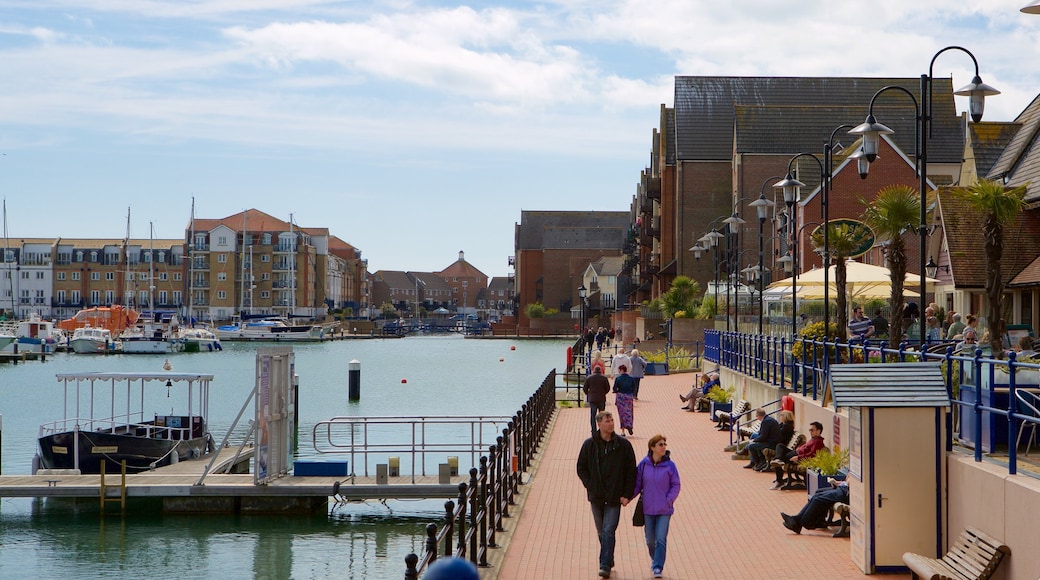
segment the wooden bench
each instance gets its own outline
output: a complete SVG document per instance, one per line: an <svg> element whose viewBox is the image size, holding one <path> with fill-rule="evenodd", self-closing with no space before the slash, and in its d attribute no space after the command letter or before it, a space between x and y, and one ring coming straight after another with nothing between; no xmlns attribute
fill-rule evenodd
<svg viewBox="0 0 1040 580"><path fill-rule="evenodd" d="M797 447L805 443L806 439L805 435L797 431L792 433L790 438L784 445L789 451L793 451L797 449ZM763 450L763 454L766 461L769 462L773 461L776 457L776 452L775 447L772 449L767 449Z"/></svg>
<svg viewBox="0 0 1040 580"><path fill-rule="evenodd" d="M835 503L829 511L828 520L828 527L838 525L839 529L831 537L850 537L849 525L850 505L843 503ZM838 517L837 521L834 516Z"/></svg>
<svg viewBox="0 0 1040 580"><path fill-rule="evenodd" d="M910 570L914 579L920 578L933 580L948 579L962 580L967 579L987 579L992 576L1004 558L1010 556L1010 549L999 541L976 529L970 527L964 530L942 559L935 559L908 552L903 554L902 559Z"/></svg>
<svg viewBox="0 0 1040 580"><path fill-rule="evenodd" d="M791 461L786 464L784 468L787 475L787 483L780 489L785 490L803 490L807 489L806 473L807 471L805 466L796 461ZM829 447L823 446L818 452L829 451Z"/></svg>
<svg viewBox="0 0 1040 580"><path fill-rule="evenodd" d="M717 422L717 428L721 430L731 429L734 422L739 418L751 412L751 406L749 401L745 400L740 400L733 408L732 412L722 411L715 412L715 418Z"/></svg>

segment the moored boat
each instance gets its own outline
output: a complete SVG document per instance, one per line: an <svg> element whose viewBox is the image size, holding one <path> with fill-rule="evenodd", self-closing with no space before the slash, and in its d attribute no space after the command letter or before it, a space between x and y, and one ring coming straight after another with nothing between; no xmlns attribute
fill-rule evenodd
<svg viewBox="0 0 1040 580"><path fill-rule="evenodd" d="M72 317L59 322L58 327L69 334L79 328L87 327L102 328L109 330L113 335L117 335L124 331L127 327L131 327L137 323L140 313L133 309L117 305L103 307L96 307L80 310Z"/></svg>
<svg viewBox="0 0 1040 580"><path fill-rule="evenodd" d="M120 372L89 372L56 375L64 390L63 406L65 413L61 419L41 425L38 438L38 458L34 459L34 469L77 469L82 473L99 473L102 459L107 462L106 472L117 472L122 461L126 461L128 470L146 470L201 456L213 451L213 441L208 431L209 386L213 378L211 374L173 372L140 373ZM144 408L157 408L160 401L167 408L170 389L186 387L187 391L180 414L145 414ZM69 416L85 409L86 416ZM94 416L94 409L102 410L100 416Z"/></svg>
<svg viewBox="0 0 1040 580"><path fill-rule="evenodd" d="M180 331L180 338L184 344L184 352L209 352L223 350L220 341L214 333L206 328L197 327L195 328L182 328Z"/></svg>
<svg viewBox="0 0 1040 580"><path fill-rule="evenodd" d="M265 318L254 320L244 321L229 325L218 326L215 333L220 340L292 341L321 341L325 330L319 325L288 325L284 320L275 318Z"/></svg>
<svg viewBox="0 0 1040 580"><path fill-rule="evenodd" d="M116 344L112 338L112 334L108 329L86 326L75 330L72 337L69 342L69 346L76 354L94 354L110 352L116 350Z"/></svg>
<svg viewBox="0 0 1040 580"><path fill-rule="evenodd" d="M129 328L119 335L124 354L167 354L184 350L184 344L180 337L179 322L176 313L171 311L157 311L145 313L142 317L143 324L133 328Z"/></svg>

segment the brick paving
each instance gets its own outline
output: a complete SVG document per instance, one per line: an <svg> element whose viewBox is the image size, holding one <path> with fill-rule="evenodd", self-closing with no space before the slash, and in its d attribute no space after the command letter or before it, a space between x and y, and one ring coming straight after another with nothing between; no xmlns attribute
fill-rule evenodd
<svg viewBox="0 0 1040 580"><path fill-rule="evenodd" d="M671 521L665 579L699 579L749 577L816 579L857 578L865 576L851 563L848 538L831 538L831 532L806 530L797 536L783 527L779 512L796 513L808 498L805 491L770 491L774 475L741 468L723 448L729 444L728 433L716 431L705 413L686 413L677 395L686 392L696 376L690 372L643 378L635 411L633 444L638 458L645 456L647 439L658 432L666 436L682 480L682 489ZM581 443L590 433L587 407L559 409L530 482L523 489L522 510L507 523L510 532L504 550L498 550L492 568L482 570L482 577L504 579L596 579L598 546L592 517L575 465ZM632 505L623 509L617 537L616 564L612 579L652 578L642 529L631 526ZM906 578L910 575L889 575L888 578ZM617 410L608 402L608 410Z"/></svg>

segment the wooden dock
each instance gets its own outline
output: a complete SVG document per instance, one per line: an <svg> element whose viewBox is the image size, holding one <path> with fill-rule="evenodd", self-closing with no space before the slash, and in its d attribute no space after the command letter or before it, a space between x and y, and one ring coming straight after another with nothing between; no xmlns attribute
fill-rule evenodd
<svg viewBox="0 0 1040 580"><path fill-rule="evenodd" d="M17 353L11 352L6 352L0 353L0 363L10 363L17 364L21 362L41 360L39 361L45 361L48 353L36 351L23 350Z"/></svg>
<svg viewBox="0 0 1040 580"><path fill-rule="evenodd" d="M311 512L326 509L330 498L340 502L371 499L418 499L457 498L458 484L468 480L468 476L452 477L449 484L442 484L436 476L415 476L391 477L386 484L378 484L375 477L285 476L263 485L255 485L253 473L211 473L198 483L211 457L185 461L142 473L128 474L125 480L125 498L161 498L164 511L199 512ZM61 472L32 475L0 475L0 497L60 498L100 500L102 495L102 479L100 475L77 475ZM118 472L106 474L104 481L104 496L110 499L121 497L123 493L122 478ZM220 451L217 464L228 464L234 453L234 448ZM248 460L248 455L238 461Z"/></svg>

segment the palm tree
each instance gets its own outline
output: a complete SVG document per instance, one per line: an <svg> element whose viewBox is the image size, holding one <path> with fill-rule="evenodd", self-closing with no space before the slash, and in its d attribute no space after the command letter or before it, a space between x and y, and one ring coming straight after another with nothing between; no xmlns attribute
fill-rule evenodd
<svg viewBox="0 0 1040 580"><path fill-rule="evenodd" d="M862 227L854 227L848 223L834 224L827 223L828 246L835 265L836 310L837 338L844 342L847 338L848 311L847 298L847 274L846 259L850 257L854 251L863 245L865 237L871 233ZM823 248L823 228L816 228L811 237L812 244L819 250Z"/></svg>
<svg viewBox="0 0 1040 580"><path fill-rule="evenodd" d="M863 216L864 222L873 229L879 240L888 240L887 263L890 273L891 287L890 304L891 316L889 346L894 349L898 347L903 335L903 320L902 316L904 301L903 289L907 270L906 248L903 236L907 229L919 219L920 209L920 197L918 191L906 185L890 185L881 189L872 201L859 200L866 207Z"/></svg>
<svg viewBox="0 0 1040 580"><path fill-rule="evenodd" d="M660 309L665 318L673 318L676 312L682 311L686 311L688 316L693 317L694 313L693 310L696 306L695 298L699 291L699 284L695 281L688 277L680 275L673 280L670 289L661 295Z"/></svg>
<svg viewBox="0 0 1040 580"><path fill-rule="evenodd" d="M1003 236L1005 228L1013 223L1024 207L1025 185L1009 189L997 181L981 180L969 187L956 190L956 194L972 208L983 215L982 229L984 240L986 263L985 289L988 300L987 324L993 354L1000 353L1003 349L1003 335L1001 331L1003 308L1003 295L1005 283L1002 277L1001 263L1004 246Z"/></svg>

